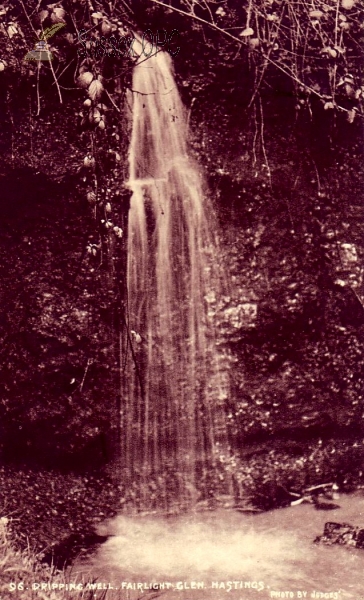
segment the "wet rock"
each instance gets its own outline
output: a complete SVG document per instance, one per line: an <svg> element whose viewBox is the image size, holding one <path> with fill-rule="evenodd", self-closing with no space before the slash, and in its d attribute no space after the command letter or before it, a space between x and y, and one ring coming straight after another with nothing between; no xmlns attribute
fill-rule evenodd
<svg viewBox="0 0 364 600"><path fill-rule="evenodd" d="M322 536L318 536L314 541L314 543L323 543L329 545L338 544L364 549L364 529L357 526L353 526L349 524L345 523L326 522L324 528L324 532Z"/></svg>
<svg viewBox="0 0 364 600"><path fill-rule="evenodd" d="M86 556L97 549L101 544L107 541L110 536L106 535L100 535L93 531L88 533L73 533L59 542L53 545L48 551L43 554L42 561L46 563L50 566L58 570L62 570L71 564L77 558L75 557Z"/></svg>
<svg viewBox="0 0 364 600"><path fill-rule="evenodd" d="M323 501L317 497L315 495L313 498L313 502L316 510L335 510L340 508L341 507L337 504L331 502L327 502Z"/></svg>

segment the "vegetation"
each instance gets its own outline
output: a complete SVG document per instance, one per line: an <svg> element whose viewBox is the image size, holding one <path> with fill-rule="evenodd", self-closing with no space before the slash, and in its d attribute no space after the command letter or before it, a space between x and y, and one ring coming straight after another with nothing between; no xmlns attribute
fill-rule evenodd
<svg viewBox="0 0 364 600"><path fill-rule="evenodd" d="M117 511L128 494L110 466L118 458L118 417L120 405L120 333L126 334L125 279L125 247L129 193L123 186L127 173L126 157L129 126L124 116L135 58L131 49L132 31L142 32L163 50L166 34L177 31L172 44L177 79L191 128L191 149L203 168L220 217L223 254L234 283L222 301L220 329L232 368L232 397L227 409L231 438L240 460L231 465L243 492L261 509L279 505L282 486L299 493L308 485L331 479L347 491L362 482L363 392L363 192L363 43L362 2L353 0L261 0L101 2L64 1L53 4L4 0L0 8L0 146L3 158L0 168L0 262L2 314L0 322L1 359L5 367L0 382L0 450L3 467L3 517L12 517L16 543L24 547L30 535L38 551L76 531L92 528L96 521ZM48 38L53 61L35 62L23 58L54 24L65 25ZM25 570L34 567L4 542L5 561L25 561ZM158 490L150 489L151 502L157 502Z"/></svg>
<svg viewBox="0 0 364 600"><path fill-rule="evenodd" d="M11 542L11 538L8 528L8 520L5 516L0 518L0 571L1 585L0 589L3 598L7 599L15 597L24 600L39 598L46 598L50 600L62 600L70 597L70 593L66 584L68 579L61 573L53 573L51 569L40 565L36 556L29 551L24 551L15 550ZM74 587L72 591L72 597L77 598L92 598L93 594L88 591L85 594L84 590L77 592ZM43 582L43 589L36 589L37 581Z"/></svg>

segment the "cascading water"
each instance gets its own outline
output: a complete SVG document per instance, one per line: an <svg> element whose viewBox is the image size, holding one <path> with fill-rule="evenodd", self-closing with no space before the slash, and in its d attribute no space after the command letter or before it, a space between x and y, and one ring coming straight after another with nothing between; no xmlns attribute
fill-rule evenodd
<svg viewBox="0 0 364 600"><path fill-rule="evenodd" d="M214 343L213 327L207 310L206 296L219 286L219 277L213 262L216 258L214 245L215 223L212 208L204 194L203 183L198 167L188 154L186 114L173 77L170 56L160 52L135 67L130 102L132 127L129 154L129 187L132 192L128 224L128 256L127 271L129 336L124 377L122 420L122 462L129 481L137 477L141 486L148 481L165 490L159 497L165 505L169 505L172 497L187 505L195 502L203 481L208 488L208 473L213 469L217 453L226 452L227 444L224 404L227 394L227 386ZM142 505L150 502L151 489L144 486L139 498Z"/></svg>

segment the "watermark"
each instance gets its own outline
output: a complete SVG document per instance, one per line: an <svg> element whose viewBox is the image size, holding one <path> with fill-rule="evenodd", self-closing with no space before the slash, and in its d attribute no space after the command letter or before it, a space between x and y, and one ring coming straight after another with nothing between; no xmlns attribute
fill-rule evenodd
<svg viewBox="0 0 364 600"><path fill-rule="evenodd" d="M140 56L147 58L156 54L159 50L163 50L176 57L181 48L176 46L176 36L180 35L179 30L173 29L170 33L163 29L154 32L148 28L139 39L132 35L121 35L117 36L113 34L107 37L101 36L95 39L87 39L88 30L81 30L78 35L78 41L82 47L78 49L78 54L81 58L85 58L89 57L97 59L101 59L105 57L123 57L136 58ZM133 46L136 41L138 48L138 53ZM141 46L141 51L138 47Z"/></svg>
<svg viewBox="0 0 364 600"><path fill-rule="evenodd" d="M47 41L50 38L58 31L66 25L63 23L56 23L42 32L40 39L36 42L34 50L28 52L24 58L25 60L30 61L30 60L37 61L49 61L53 60L53 55L48 46Z"/></svg>

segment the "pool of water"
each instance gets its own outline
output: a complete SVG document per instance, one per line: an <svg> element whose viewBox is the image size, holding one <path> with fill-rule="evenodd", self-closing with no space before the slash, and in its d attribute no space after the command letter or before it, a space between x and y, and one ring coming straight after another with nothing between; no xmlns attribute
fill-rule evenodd
<svg viewBox="0 0 364 600"><path fill-rule="evenodd" d="M309 503L258 514L243 514L233 510L220 509L213 512L200 512L170 517L153 515L134 517L121 515L100 525L99 533L113 535L88 561L76 566L74 572L80 576L97 578L104 586L118 591L123 590L122 597L134 599L159 595L166 599L197 600L210 598L216 600L231 598L242 600L274 598L324 598L364 600L364 551L346 547L313 544L314 537L322 534L325 521L345 522L364 526L364 494L358 493L350 496L343 496L337 501L341 508L330 511L318 511Z"/></svg>

